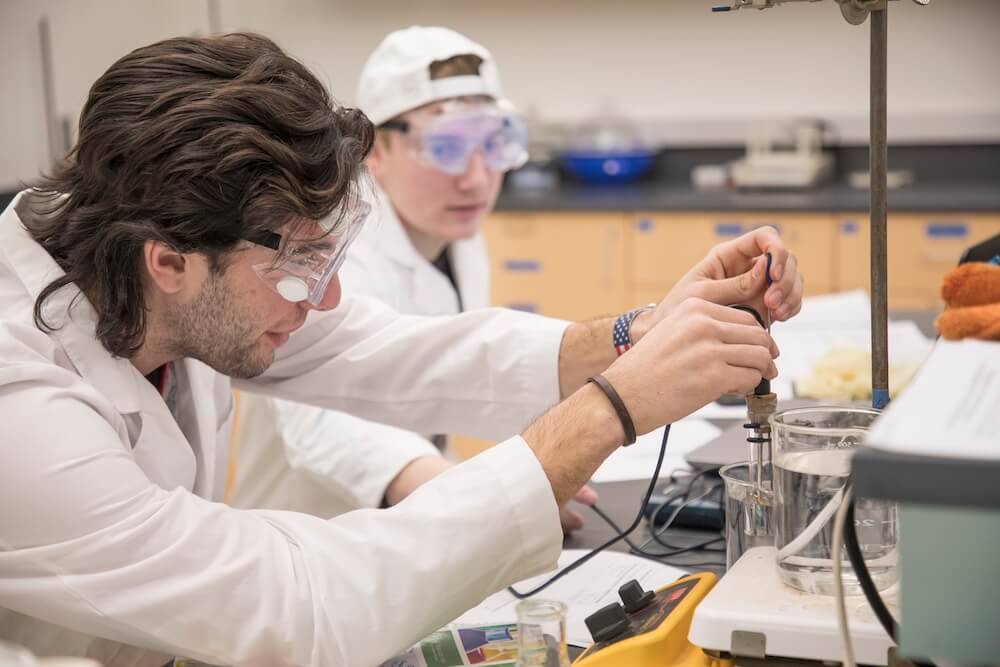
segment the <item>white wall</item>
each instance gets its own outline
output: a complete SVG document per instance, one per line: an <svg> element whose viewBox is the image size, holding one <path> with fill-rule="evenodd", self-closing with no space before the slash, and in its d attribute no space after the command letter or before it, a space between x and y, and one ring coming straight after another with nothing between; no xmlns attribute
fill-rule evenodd
<svg viewBox="0 0 1000 667"><path fill-rule="evenodd" d="M358 71L366 56L388 30L416 23L450 25L479 41L495 52L509 96L524 109L533 108L547 119L576 120L599 111L603 100L613 100L619 109L652 126L668 141L742 141L749 122L807 115L834 119L847 139L867 138L869 28L847 25L833 1L789 4L768 10L713 14L708 9L721 0L581 0L478 2L384 0L364 3L341 0L301 0L287 5L266 0L223 0L223 27L263 30L326 75L338 97L350 102ZM1000 3L996 0L933 0L927 8L904 0L892 2L889 25L890 136L900 139L943 140L1000 139Z"/></svg>
<svg viewBox="0 0 1000 667"><path fill-rule="evenodd" d="M450 25L487 45L497 57L509 96L524 110L532 109L548 121L570 122L587 118L609 100L661 140L677 143L734 143L763 121L815 115L832 120L846 140L861 141L867 134L868 66L868 26L848 26L831 0L815 3L793 3L769 10L711 14L709 6L723 0L494 0L380 0L365 2L342 0L218 0L223 30L248 29L266 33L321 74L339 100L350 104L361 63L387 31L416 23ZM5 103L0 156L0 187L34 175L47 158L37 40L37 17L47 13L52 19L58 110L75 119L91 83L112 61L133 47L170 35L208 32L210 0L101 0L0 0L0 75L19 94ZM934 0L924 9L907 0L892 1L889 19L890 138L899 141L1000 141L1000 0Z"/></svg>
<svg viewBox="0 0 1000 667"><path fill-rule="evenodd" d="M57 117L69 120L74 138L77 119L91 85L112 63L132 49L163 38L184 34L208 34L208 18L205 0L172 0L166 2L151 0L0 0L0 79L4 86L0 134L0 189L14 189L22 181L29 181L49 165L50 144L46 127L39 22L43 16L48 18L52 45L54 92Z"/></svg>

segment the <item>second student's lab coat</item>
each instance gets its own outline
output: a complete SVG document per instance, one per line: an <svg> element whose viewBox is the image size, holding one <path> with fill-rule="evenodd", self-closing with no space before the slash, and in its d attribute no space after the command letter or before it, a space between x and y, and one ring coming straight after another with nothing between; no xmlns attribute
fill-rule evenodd
<svg viewBox="0 0 1000 667"><path fill-rule="evenodd" d="M555 566L562 538L557 509L546 474L525 442L517 436L427 483L398 506L385 510L360 510L329 520L294 512L237 510L221 503L232 405L229 379L193 359L175 363L176 403L172 413L154 388L128 360L114 357L95 338L96 312L73 284L59 291L43 310L55 331L44 333L32 321L32 306L42 288L63 272L20 223L29 214L23 192L0 217L0 455L0 637L45 655L87 655L111 667L159 667L176 654L219 665L298 665L366 667L383 661L505 585ZM349 411L425 433L462 429L490 438L507 432L511 423L524 423L558 398L558 350L566 323L491 308L440 319L402 316L370 300L349 300L333 311L312 314L265 374L239 387Z"/></svg>
<svg viewBox="0 0 1000 667"><path fill-rule="evenodd" d="M235 507L289 509L327 517L361 507L377 507L382 502L387 486L406 465L418 457L439 455L427 436L317 407L242 393L232 452L237 476L230 500ZM339 273L345 296L369 295L408 315L451 315L488 306L489 300L489 263L482 234L450 244L449 252L458 292L446 276L416 250L387 195L376 187L374 207ZM517 432L526 425L511 423L507 436Z"/></svg>

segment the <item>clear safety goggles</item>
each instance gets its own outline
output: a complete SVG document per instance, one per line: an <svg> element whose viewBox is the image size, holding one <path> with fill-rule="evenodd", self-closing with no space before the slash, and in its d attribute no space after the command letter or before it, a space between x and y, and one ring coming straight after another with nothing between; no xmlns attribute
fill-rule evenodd
<svg viewBox="0 0 1000 667"><path fill-rule="evenodd" d="M388 121L379 127L401 132L408 139L415 154L424 164L450 175L459 175L465 172L474 153L480 149L488 169L495 172L504 172L522 166L528 159L528 135L526 123L517 115L494 106L473 105L460 107L440 114Z"/></svg>
<svg viewBox="0 0 1000 667"><path fill-rule="evenodd" d="M246 240L275 250L278 254L274 261L252 267L261 280L286 300L292 302L307 302L314 306L320 306L333 277L342 265L346 255L346 250L359 233L372 207L362 200L351 214L339 216L335 214L319 224L327 233L319 238L288 242L281 233L267 232L258 237Z"/></svg>

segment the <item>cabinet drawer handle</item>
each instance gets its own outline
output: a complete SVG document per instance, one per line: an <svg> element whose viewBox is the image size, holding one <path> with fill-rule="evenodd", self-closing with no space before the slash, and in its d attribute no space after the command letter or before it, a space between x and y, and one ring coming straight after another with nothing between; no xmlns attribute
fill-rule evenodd
<svg viewBox="0 0 1000 667"><path fill-rule="evenodd" d="M503 267L505 271L514 272L541 272L541 262L538 260L505 260L503 263Z"/></svg>
<svg viewBox="0 0 1000 667"><path fill-rule="evenodd" d="M927 223L925 230L925 235L929 238L965 238L969 233L968 225L963 223Z"/></svg>
<svg viewBox="0 0 1000 667"><path fill-rule="evenodd" d="M534 303L509 303L506 307L510 309L515 310L532 313L538 313L538 305Z"/></svg>
<svg viewBox="0 0 1000 667"><path fill-rule="evenodd" d="M741 223L729 223L721 222L715 224L715 234L718 236L730 237L731 236L738 236L743 233L743 229Z"/></svg>

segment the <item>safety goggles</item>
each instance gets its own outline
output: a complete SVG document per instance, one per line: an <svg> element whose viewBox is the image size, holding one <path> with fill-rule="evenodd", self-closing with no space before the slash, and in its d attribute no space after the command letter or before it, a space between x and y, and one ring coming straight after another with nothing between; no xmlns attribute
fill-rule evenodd
<svg viewBox="0 0 1000 667"><path fill-rule="evenodd" d="M526 124L516 115L492 106L479 105L435 115L386 121L381 128L400 132L407 138L414 153L424 164L450 175L459 175L465 172L474 153L480 149L489 170L496 172L504 172L522 166L528 159L528 136Z"/></svg>
<svg viewBox="0 0 1000 667"><path fill-rule="evenodd" d="M307 302L314 306L320 305L332 279L343 263L347 248L360 232L363 222L370 212L371 206L362 200L354 211L347 215L332 215L319 224L326 234L318 238L299 241L289 241L277 232L267 232L246 240L276 251L277 255L274 261L252 267L261 280L286 300L292 302Z"/></svg>

